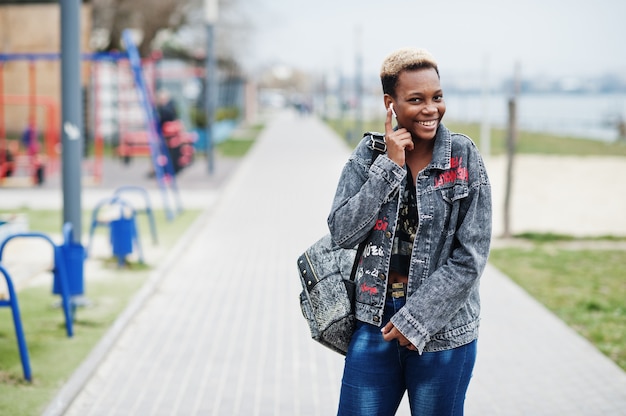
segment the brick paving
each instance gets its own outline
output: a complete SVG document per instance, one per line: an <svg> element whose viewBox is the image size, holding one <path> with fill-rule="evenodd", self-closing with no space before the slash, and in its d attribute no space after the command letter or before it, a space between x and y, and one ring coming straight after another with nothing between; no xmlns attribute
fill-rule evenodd
<svg viewBox="0 0 626 416"><path fill-rule="evenodd" d="M249 154L216 197L207 199L207 210L191 227L94 351L51 402L44 415L335 415L342 368L342 358L311 341L297 301L299 290L295 261L300 252L326 231L325 220L340 171L350 151L319 120L283 113L272 119ZM482 281L483 317L477 365L467 398L466 415L626 415L626 374L493 267L488 266ZM203 189L183 190L183 198L195 196L202 202ZM410 414L405 402L397 414Z"/></svg>

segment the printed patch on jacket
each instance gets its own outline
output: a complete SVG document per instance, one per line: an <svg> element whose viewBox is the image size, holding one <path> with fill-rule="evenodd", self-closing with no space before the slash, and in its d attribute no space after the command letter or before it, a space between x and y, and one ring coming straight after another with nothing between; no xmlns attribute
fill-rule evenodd
<svg viewBox="0 0 626 416"><path fill-rule="evenodd" d="M372 244L372 242L368 242L368 243L365 247L363 253L363 258L366 258L371 256L382 257L384 256L384 251L382 247Z"/></svg>
<svg viewBox="0 0 626 416"><path fill-rule="evenodd" d="M382 218L384 219L378 219L375 224L373 228L374 231L386 231L389 225L387 217Z"/></svg>
<svg viewBox="0 0 626 416"><path fill-rule="evenodd" d="M451 157L451 168L441 173L434 178L434 187L437 188L447 184L459 181L467 182L469 177L468 176L468 171L465 165L462 157Z"/></svg>
<svg viewBox="0 0 626 416"><path fill-rule="evenodd" d="M377 287L373 286L369 286L365 283L362 283L360 289L362 293L369 293L370 295L374 295L378 293L378 291Z"/></svg>

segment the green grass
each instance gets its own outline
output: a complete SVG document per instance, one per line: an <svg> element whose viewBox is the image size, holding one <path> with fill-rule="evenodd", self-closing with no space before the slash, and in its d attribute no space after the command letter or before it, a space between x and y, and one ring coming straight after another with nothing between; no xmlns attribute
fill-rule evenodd
<svg viewBox="0 0 626 416"><path fill-rule="evenodd" d="M573 156L626 156L626 142L622 141L612 142L607 142L591 139L577 138L534 132L520 131L516 149L518 154L568 155ZM480 148L480 126L476 123L462 123L451 121L444 121L445 126L452 131L465 134L472 138ZM492 155L501 155L506 153L506 131L502 129L492 128L490 144ZM355 123L350 121L329 120L325 121L344 139L354 127ZM373 131L384 132L384 120L364 122L363 131ZM352 144L356 145L356 141L352 139Z"/></svg>
<svg viewBox="0 0 626 416"><path fill-rule="evenodd" d="M582 238L564 234L552 233L525 232L516 235L517 238L532 241L536 243L571 241L616 241L614 242L622 241L626 241L626 236L606 235Z"/></svg>
<svg viewBox="0 0 626 416"><path fill-rule="evenodd" d="M227 140L218 144L216 147L220 154L226 157L241 157L246 154L251 147L254 143L254 140L250 139L240 139L234 140L230 139L232 140Z"/></svg>
<svg viewBox="0 0 626 416"><path fill-rule="evenodd" d="M62 230L63 216L62 211L56 210L36 210L28 208L20 208L16 210L12 210L0 209L0 214L10 214L17 213L27 215L28 219L29 230L33 232L39 232L47 234L53 233L60 234ZM88 231L90 226L92 212L83 210L81 220L83 232Z"/></svg>
<svg viewBox="0 0 626 416"><path fill-rule="evenodd" d="M489 261L496 267L504 272L532 296L552 311L571 327L594 344L602 352L619 365L622 369L626 370L626 305L626 276L624 272L626 261L626 251L617 249L613 250L574 249L558 245L559 241L573 241L578 240L573 238L562 238L556 239L534 236L529 240L535 242L528 248L512 247L492 249ZM603 238L609 241L626 240L626 238ZM598 239L585 241L591 244Z"/></svg>
<svg viewBox="0 0 626 416"><path fill-rule="evenodd" d="M79 366L126 305L130 298L141 286L147 277L147 273L134 273L126 271L117 274L109 280L87 283L85 295L93 304L77 310L74 326L74 337L67 339L62 310L53 306L59 299L50 293L49 287L37 287L21 291L18 296L23 326L28 347L33 379L32 385L23 380L20 360L9 309L4 307L1 312L4 316L0 323L0 394L0 414L13 415L32 415L39 414L75 369Z"/></svg>
<svg viewBox="0 0 626 416"><path fill-rule="evenodd" d="M574 156L626 156L626 141L609 142L565 136L536 132L520 131L518 138L516 150L519 154L567 155ZM450 130L468 135L480 146L480 129L477 123L461 123L449 122L445 124ZM506 130L493 128L490 135L491 139L491 155L497 155L506 154Z"/></svg>
<svg viewBox="0 0 626 416"><path fill-rule="evenodd" d="M60 298L51 294L51 286L25 288L18 293L18 297L24 330L29 352L33 381L29 384L23 380L21 363L9 308L0 308L0 314L4 315L0 322L0 415L39 415L59 389L86 357L126 306L132 297L141 287L157 264L141 265L133 262L126 268L119 269L116 262L111 257L93 260L102 262L101 267L112 271L106 278L91 280L85 275L85 296L90 302L89 306L77 308L73 338L66 338L63 311L56 306ZM189 210L182 213L172 221L167 221L163 211L155 212L160 247L166 249L172 247L198 216L201 211ZM32 230L35 223L41 232L59 232L60 212L47 211L45 216L31 210L29 217ZM148 240L149 225L145 216L137 216L139 230L145 230L142 242Z"/></svg>
<svg viewBox="0 0 626 416"><path fill-rule="evenodd" d="M230 137L216 146L218 152L223 156L235 158L243 157L249 150L264 127L262 124L256 124L241 130L237 136Z"/></svg>

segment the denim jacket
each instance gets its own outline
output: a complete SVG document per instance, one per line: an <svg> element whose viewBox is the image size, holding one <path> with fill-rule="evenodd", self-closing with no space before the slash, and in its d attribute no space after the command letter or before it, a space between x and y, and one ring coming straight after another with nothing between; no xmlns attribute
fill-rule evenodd
<svg viewBox="0 0 626 416"><path fill-rule="evenodd" d="M445 350L469 343L478 337L480 311L479 280L488 259L491 236L491 188L483 161L474 143L465 135L453 133L440 124L436 135L432 159L429 165L418 173L416 184L419 224L413 247L408 278L407 303L390 319L396 327L420 352ZM399 211L401 188L405 186L406 168L397 165L383 153L372 162L372 150L364 138L351 155L343 169L328 219L329 230L337 245L348 248L354 247L367 237L367 243L356 273L356 316L358 320L381 327L385 300L392 245Z"/></svg>

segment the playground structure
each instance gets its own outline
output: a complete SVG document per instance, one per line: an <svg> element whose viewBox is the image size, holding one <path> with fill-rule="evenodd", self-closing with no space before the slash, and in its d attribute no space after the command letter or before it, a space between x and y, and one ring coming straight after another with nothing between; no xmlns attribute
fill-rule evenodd
<svg viewBox="0 0 626 416"><path fill-rule="evenodd" d="M76 306L74 299L84 293L83 274L84 249L82 245L74 243L71 236L72 228L70 222L63 225L64 243L56 244L48 235L37 232L25 232L10 234L0 241L0 274L4 279L8 292L8 299L0 299L0 307L7 307L11 309L12 315L24 377L28 382L32 381L31 368L27 344L22 324L17 293L8 270L2 264L2 257L4 250L8 243L15 239L25 238L42 240L50 244L53 252L54 264L52 272L53 282L52 288L53 294L61 296L61 305L65 319L67 337L73 337L74 333L73 328Z"/></svg>
<svg viewBox="0 0 626 416"><path fill-rule="evenodd" d="M42 184L46 178L59 173L61 149L60 124L60 87L57 80L60 69L60 53L40 53L36 54L0 54L0 186L32 186ZM82 73L84 120L83 136L84 156L82 171L86 183L99 184L103 177L103 160L106 148L123 163L131 163L134 157L150 157L150 150L147 112L137 84L137 78L127 52L82 54ZM148 102L151 108L155 108L157 93L162 90L170 92L178 107L180 117L173 123L160 125L158 112L153 115L158 125L158 134L163 136L166 156L173 159L174 174L192 162L195 151L206 147L203 126L196 126L192 118L192 107L198 106L201 115L203 101L204 67L195 63L162 59L156 56L139 61ZM247 103L247 90L242 79L227 75L218 85L218 108L239 109L233 113L241 115ZM218 119L213 127L214 144L224 138L236 123L235 119L224 120L225 124Z"/></svg>
<svg viewBox="0 0 626 416"><path fill-rule="evenodd" d="M39 185L44 181L45 173L51 173L58 169L59 149L59 108L58 101L49 96L37 95L37 66L33 57L26 55L0 55L0 186L7 177L26 177L32 184ZM7 94L4 79L4 70L8 63L14 63L20 61L27 62L27 93L23 94ZM17 131L15 125L11 126L14 139L9 140L5 111L9 106L14 108L12 119L23 119L21 130ZM40 109L43 110L43 114L38 114ZM44 124L40 130L39 124Z"/></svg>
<svg viewBox="0 0 626 416"><path fill-rule="evenodd" d="M61 149L60 126L60 95L58 82L52 83L49 79L55 79L59 72L59 53L40 53L38 54L0 54L0 185L41 185L47 176L59 173ZM103 144L96 138L93 159L85 159L83 166L84 176L93 178L96 183L100 181L102 170Z"/></svg>
<svg viewBox="0 0 626 416"><path fill-rule="evenodd" d="M40 66L45 62L45 72L58 72L59 54L0 54L0 185L41 185L47 176L59 172L61 148L60 127L60 99L58 91L48 88L43 93L37 86L42 77ZM133 158L150 156L146 111L136 84L136 78L127 53L83 54L83 69L88 75L84 91L84 147L83 176L98 184L102 178L103 160L106 142L125 164ZM178 171L192 162L196 136L181 119L163 126L166 144L177 151L170 156L178 156L175 165ZM159 63L153 58L140 62L150 107L154 106L157 84L162 83L161 76L172 76L156 69ZM200 69L191 68L175 75L180 78L200 75ZM55 65L54 70L50 71L50 65Z"/></svg>
<svg viewBox="0 0 626 416"><path fill-rule="evenodd" d="M93 82L107 83L106 78L114 78L116 82L109 82L109 88L114 85L118 92L116 100L108 102L109 114L115 114L116 120L103 120L103 124L108 127L109 141L113 142L117 141L116 154L126 164L130 164L133 158L150 156L150 150L148 134L138 96L138 91L134 88L135 82L132 77L132 73L127 60L118 60L113 68L105 66L107 63L98 63L100 68L94 70L108 75ZM175 110L175 119L169 120L158 120L160 133L164 140L174 167L174 174L190 164L193 158L197 136L191 129L191 124L184 110L189 105L180 105L173 100L171 104ZM161 118L159 98L160 93L170 94L169 89L176 90L181 80L198 78L202 76L200 68L187 67L174 71L162 69L158 59L142 60L142 66L150 99L157 110L157 117ZM95 86L96 92L103 87Z"/></svg>
<svg viewBox="0 0 626 416"><path fill-rule="evenodd" d="M126 256L134 252L134 247L138 253L140 263L144 262L136 219L136 214L140 212L146 215L149 222L153 244L158 242L156 225L149 195L144 188L136 186L123 186L116 189L112 196L101 200L95 207L92 213L87 252L88 256L90 254L96 228L102 226L109 228L110 241L113 255L118 259L118 265L123 266L126 262ZM140 196L143 200L144 209L139 211L126 199L121 194L133 193ZM109 215L100 215L108 209Z"/></svg>

